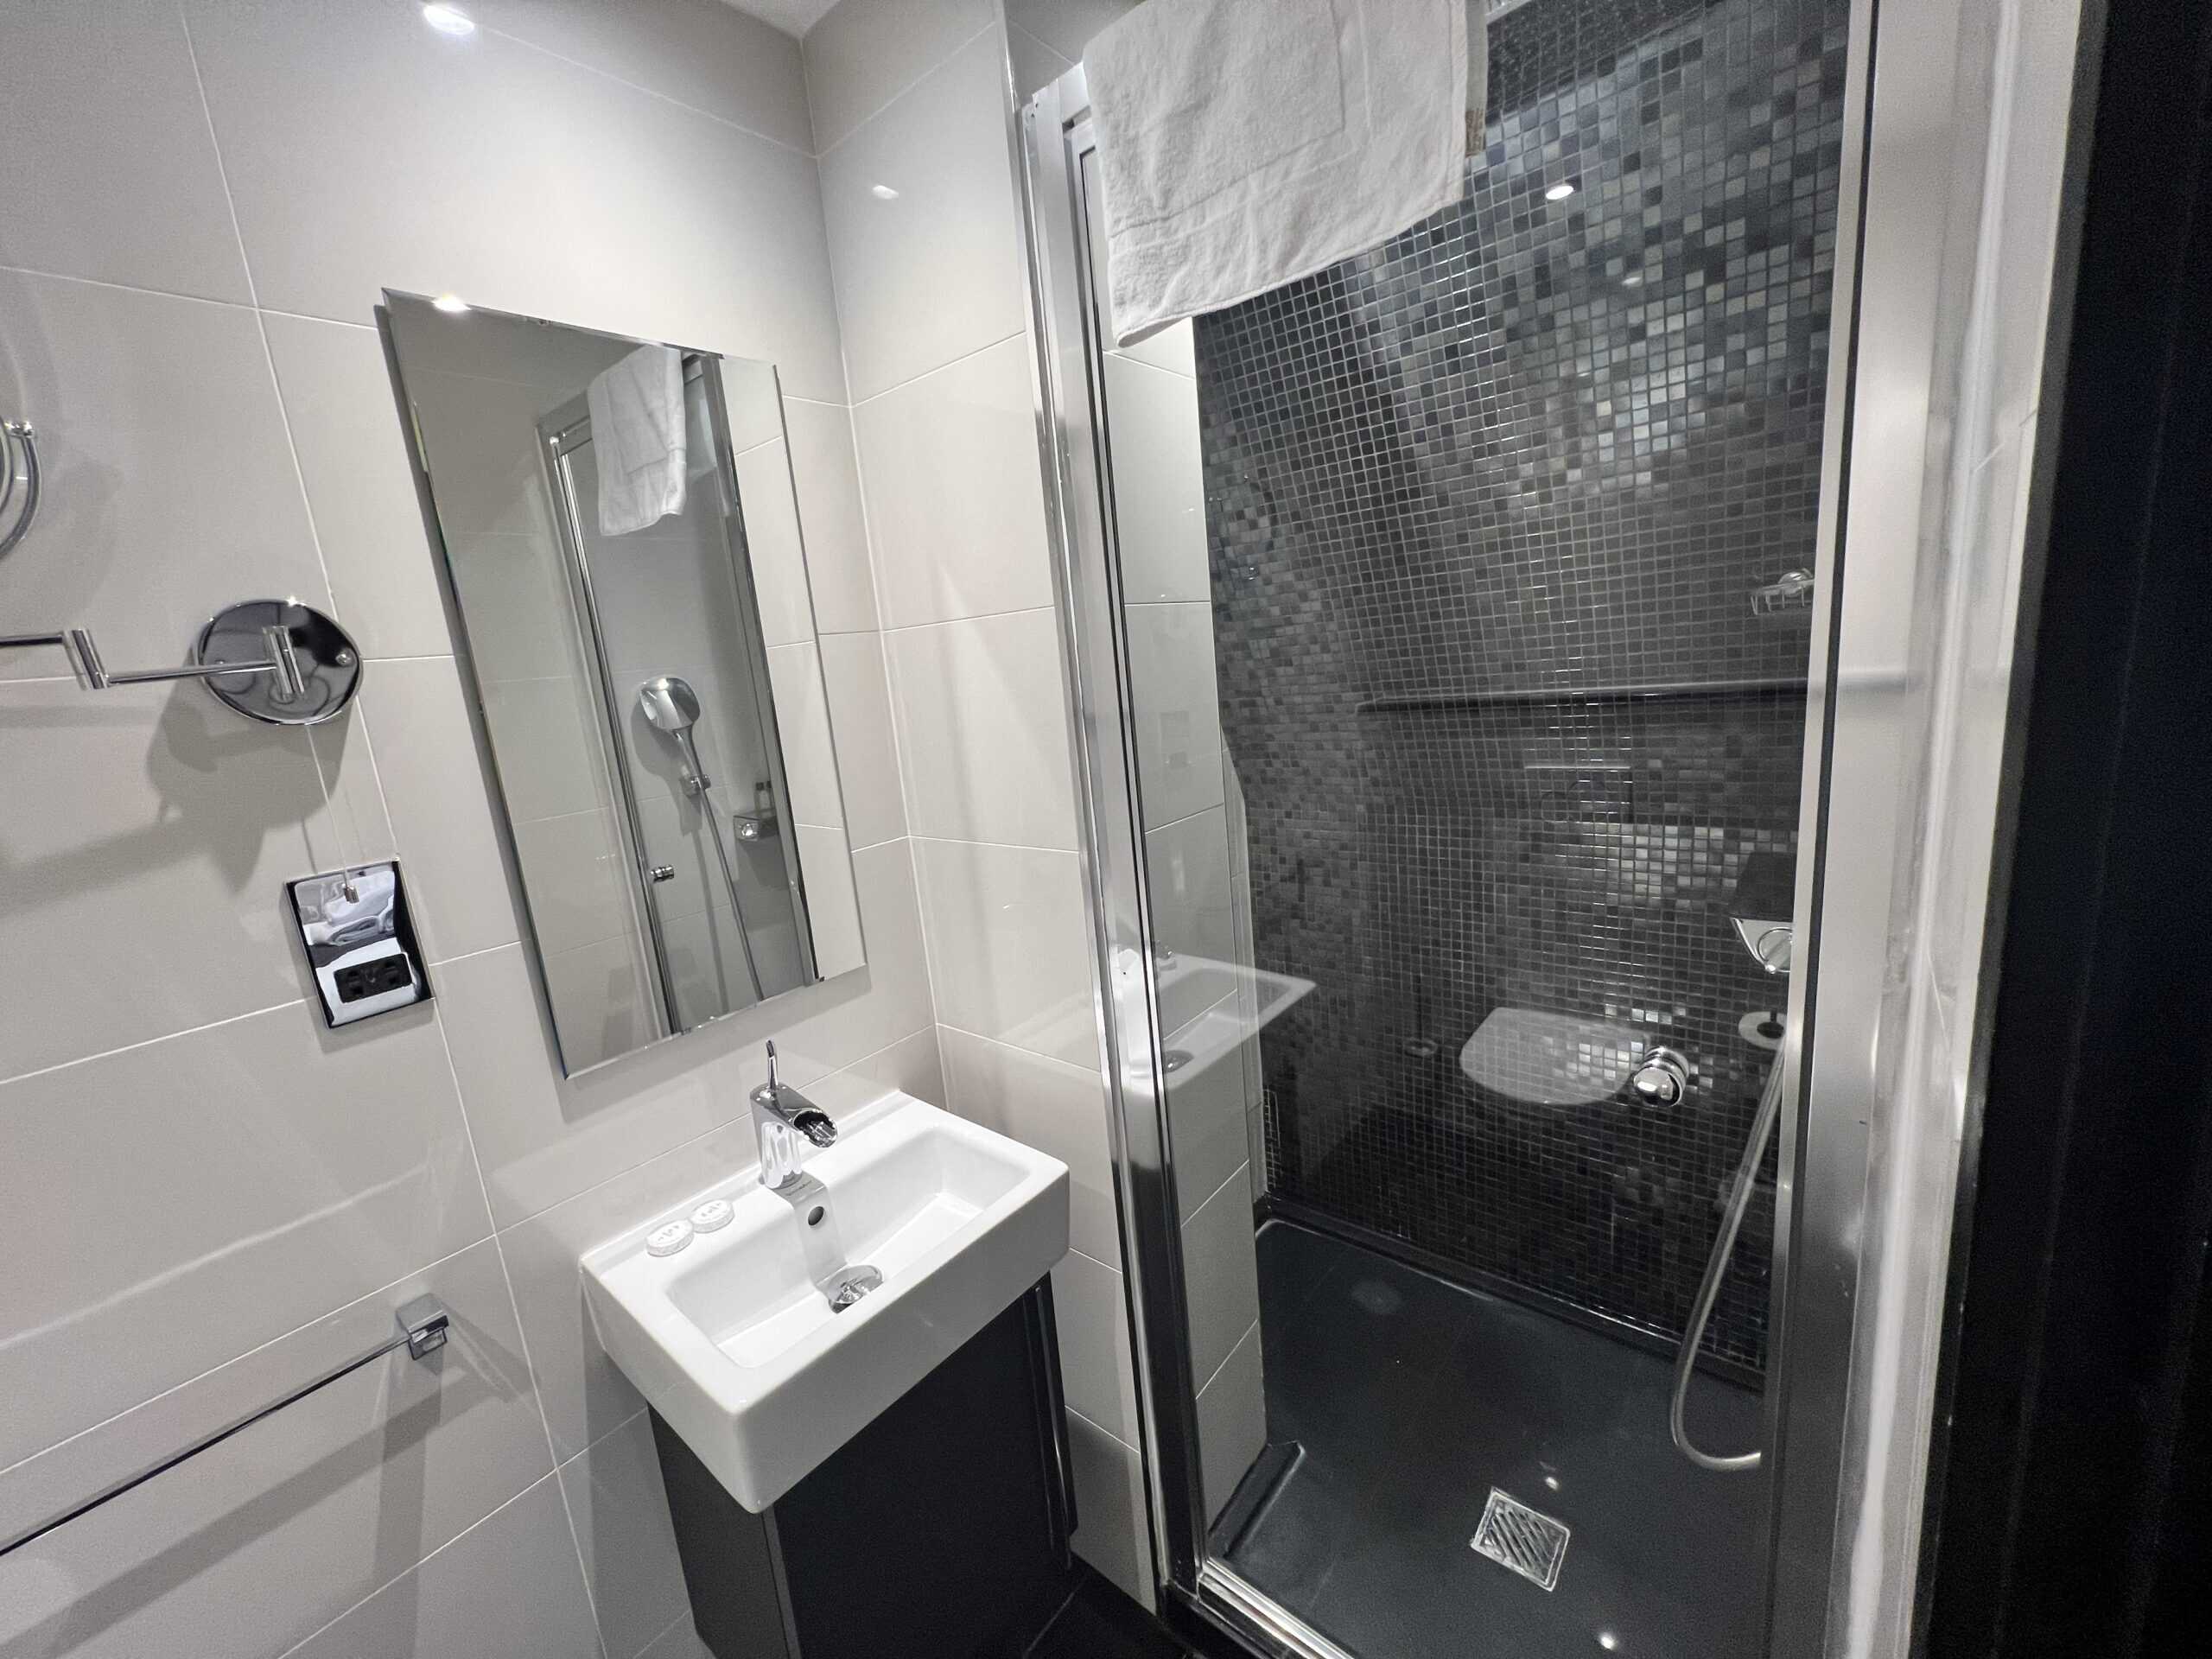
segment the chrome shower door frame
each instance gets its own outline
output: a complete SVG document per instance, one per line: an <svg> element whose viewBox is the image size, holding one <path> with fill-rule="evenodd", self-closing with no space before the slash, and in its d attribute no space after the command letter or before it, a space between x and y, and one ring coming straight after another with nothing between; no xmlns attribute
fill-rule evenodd
<svg viewBox="0 0 2212 1659"><path fill-rule="evenodd" d="M1096 414L1103 404L1103 350L1090 282L1088 222L1080 198L1080 156L1091 148L1086 84L1079 67L1037 95L1019 114L1015 140L1031 251L1032 300L1039 361L1039 430L1076 769L1083 876L1095 956L1097 1026L1108 1072L1109 1141L1114 1159L1131 1339L1139 1360L1136 1394L1155 1580L1163 1590L1255 1651L1316 1659L1357 1659L1208 1554L1173 1163L1169 1147L1160 1020L1141 818L1109 436Z"/></svg>
<svg viewBox="0 0 2212 1659"><path fill-rule="evenodd" d="M680 1034L728 1014L683 1026L652 878L645 831L622 728L632 699L617 686L607 652L572 471L574 452L590 441L585 400L578 397L539 423L541 459L572 601L599 690L605 760L623 809L615 816L630 871L633 919L654 963L653 986L662 1037ZM761 641L763 632L732 447L727 431L725 392L718 359L709 353L684 352L685 378L701 380L716 464L712 468L748 675L757 709L765 711L759 734L779 817L779 850L794 913L801 985L817 982L820 977L798 848L772 686ZM729 863L721 807L703 791L696 803L716 845L734 924L742 936L747 925ZM768 999L754 969L756 1003ZM749 968L753 959L750 939L741 940Z"/></svg>
<svg viewBox="0 0 2212 1659"><path fill-rule="evenodd" d="M1885 8L1878 33L1875 0L1852 0L1808 692L1793 975L1777 1190L1766 1440L1773 1480L1767 1651L1777 1659L1839 1651L1858 1510L1866 1497L1852 1458L1867 1408L1853 1392L1871 1163L1884 1111L1875 1056L1896 893L1910 878L1910 758L1925 711L1909 663L1924 477L1941 433L1945 235L1956 205L1946 190L1961 119L1949 104L1967 0ZM1074 68L1020 110L1014 141L1024 188L1039 382L1039 433L1060 615L1109 1108L1156 1580L1168 1595L1257 1651L1340 1659L1344 1650L1207 1554L1173 1167L1167 1136L1115 515L1111 439L1100 418L1104 343L1093 298L1080 158L1091 143L1085 75ZM1896 1561L1876 1591L1910 1598L1914 1562Z"/></svg>
<svg viewBox="0 0 2212 1659"><path fill-rule="evenodd" d="M627 705L618 698L585 544L573 473L575 452L590 442L588 416L581 397L546 416L539 424L539 452L572 604L595 684L603 763L621 809L613 816L623 845L634 935L650 956L654 972L649 979L660 1039L681 1032L677 995L658 907L652 894L642 817L626 755L620 712ZM548 999L548 1022L557 1049L561 1036Z"/></svg>

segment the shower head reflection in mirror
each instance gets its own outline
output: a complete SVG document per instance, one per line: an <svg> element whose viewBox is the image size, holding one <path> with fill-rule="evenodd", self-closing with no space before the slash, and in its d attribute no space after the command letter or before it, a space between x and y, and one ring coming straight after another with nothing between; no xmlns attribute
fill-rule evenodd
<svg viewBox="0 0 2212 1659"><path fill-rule="evenodd" d="M479 709L490 755L486 784L497 802L528 913L526 937L563 1071L571 1075L863 963L837 764L823 720L820 663L774 365L388 290L379 314L429 526L461 626L462 671ZM620 469L631 507L643 492L653 512L602 512L602 467ZM640 363L675 365L649 406ZM743 836L732 814L789 826L785 834Z"/></svg>

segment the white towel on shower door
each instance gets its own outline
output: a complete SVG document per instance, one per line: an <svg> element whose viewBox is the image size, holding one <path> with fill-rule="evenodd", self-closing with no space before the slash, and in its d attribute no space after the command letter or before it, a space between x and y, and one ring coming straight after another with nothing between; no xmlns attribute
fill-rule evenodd
<svg viewBox="0 0 2212 1659"><path fill-rule="evenodd" d="M683 509L685 504L687 438L681 354L665 346L644 346L592 378L587 394L597 478L599 529L607 537L632 533Z"/></svg>
<svg viewBox="0 0 2212 1659"><path fill-rule="evenodd" d="M1370 249L1461 198L1471 134L1479 143L1486 52L1478 0L1147 0L1093 38L1084 56L1103 194L1113 334L1124 346L1180 319L1224 308Z"/></svg>

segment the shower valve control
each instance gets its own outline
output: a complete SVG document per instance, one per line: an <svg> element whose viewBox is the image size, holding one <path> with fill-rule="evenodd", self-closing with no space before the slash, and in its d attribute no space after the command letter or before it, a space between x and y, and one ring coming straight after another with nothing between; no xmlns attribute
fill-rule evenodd
<svg viewBox="0 0 2212 1659"><path fill-rule="evenodd" d="M1679 1052L1662 1046L1655 1046L1644 1052L1631 1077L1630 1086L1638 1103L1657 1107L1671 1107L1679 1103L1687 1093L1688 1068L1687 1060Z"/></svg>

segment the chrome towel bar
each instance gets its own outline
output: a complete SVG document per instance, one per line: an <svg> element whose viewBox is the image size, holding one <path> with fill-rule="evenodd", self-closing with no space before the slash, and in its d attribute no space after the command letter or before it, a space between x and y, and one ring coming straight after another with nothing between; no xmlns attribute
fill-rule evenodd
<svg viewBox="0 0 2212 1659"><path fill-rule="evenodd" d="M397 1311L397 1332L376 1346L272 1402L195 1440L182 1450L130 1477L111 1484L92 1497L0 1543L0 1558L10 1554L208 1450L266 1418L404 1347L411 1359L422 1361L447 1344L450 1317L437 1299L427 1295L412 1300Z"/></svg>

